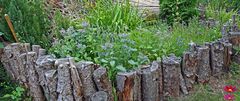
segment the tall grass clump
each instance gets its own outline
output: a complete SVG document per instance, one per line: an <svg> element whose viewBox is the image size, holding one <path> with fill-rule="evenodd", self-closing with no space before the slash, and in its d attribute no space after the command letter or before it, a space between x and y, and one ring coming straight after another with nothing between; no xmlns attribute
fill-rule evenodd
<svg viewBox="0 0 240 101"><path fill-rule="evenodd" d="M100 28L103 30L107 30L113 32L117 32L117 33L125 31L136 29L136 27L140 25L142 21L142 19L139 12L138 13L138 9L132 6L131 5L129 0L121 0L113 2L113 0L96 0L95 7L94 7L89 11L89 15L87 17L88 20L91 25L91 26Z"/></svg>

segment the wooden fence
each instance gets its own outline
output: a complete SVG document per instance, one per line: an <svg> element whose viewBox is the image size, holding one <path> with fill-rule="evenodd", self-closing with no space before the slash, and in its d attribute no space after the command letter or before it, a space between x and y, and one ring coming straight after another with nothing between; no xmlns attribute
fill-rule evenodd
<svg viewBox="0 0 240 101"><path fill-rule="evenodd" d="M3 53L1 57L1 61L13 80L16 80L27 88L28 88L33 99L33 101L113 101L114 99L112 82L114 83L117 94L116 94L118 101L165 101L170 97L178 97L181 95L186 95L193 90L193 85L196 83L200 83L207 84L212 76L216 79L220 79L222 75L228 72L230 68L232 51L232 45L240 45L240 32L234 24L230 26L224 26L222 32L224 37L211 43L206 43L203 45L197 45L193 43L190 43L190 47L188 51L184 53L182 58L171 55L167 57L162 57L162 61L154 61L148 65L141 65L138 69L127 72L121 72L117 74L116 81L111 81L109 80L106 68L100 66L92 62L84 61L76 63L74 62L73 58L65 58L57 59L50 55L46 55L46 50L41 48L39 45L31 45L27 43L14 43L9 45L4 48Z"/></svg>

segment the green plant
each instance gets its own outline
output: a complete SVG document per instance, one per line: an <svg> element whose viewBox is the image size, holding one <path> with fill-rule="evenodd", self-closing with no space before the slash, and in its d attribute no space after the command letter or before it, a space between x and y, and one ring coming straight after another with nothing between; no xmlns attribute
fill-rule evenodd
<svg viewBox="0 0 240 101"><path fill-rule="evenodd" d="M212 1L207 1L206 6L206 17L208 18L212 18L216 20L217 21L219 21L220 25L221 26L226 23L230 18L231 20L232 15L236 15L238 11L237 9L233 9L228 11L226 11L234 5L232 3L228 3L231 1L225 0L210 0ZM233 1L234 3L234 0Z"/></svg>
<svg viewBox="0 0 240 101"><path fill-rule="evenodd" d="M90 10L89 11L87 18L91 26L101 28L101 29L106 31L107 30L111 32L115 32L119 33L124 31L128 31L134 29L142 23L142 19L140 15L139 14L138 9L132 6L131 5L129 1L130 0L122 0L121 2L117 0L114 2L111 0L97 0L94 7Z"/></svg>
<svg viewBox="0 0 240 101"><path fill-rule="evenodd" d="M175 53L177 56L181 56L184 51L186 51L187 48L188 50L188 45L191 41L192 42L199 44L203 44L206 42L210 42L215 40L221 37L220 29L217 28L219 27L208 28L208 27L203 25L198 22L197 18L193 18L195 19L190 20L189 24L187 26L183 24L177 23L173 24L172 30L173 31L168 33L168 34L170 33L170 35L166 37L164 41L166 43L161 47L165 47L162 49L166 49L167 54L171 53Z"/></svg>
<svg viewBox="0 0 240 101"><path fill-rule="evenodd" d="M5 87L5 91L6 89L11 90L11 92L4 95L5 96L0 97L0 100L8 100L9 101L10 100L19 101L23 100L23 96L25 92L25 89L19 86L14 89L14 87L9 86L5 85L7 84L1 83L1 87L3 85Z"/></svg>
<svg viewBox="0 0 240 101"><path fill-rule="evenodd" d="M0 31L5 33L7 33L3 36L9 39L11 39L9 35L11 35L11 34L5 20L4 19L3 15L5 14L9 14L10 17L13 24L14 28L17 33L17 37L23 42L28 42L32 44L38 44L44 47L49 47L49 37L47 37L49 26L48 18L46 14L46 10L44 9L43 4L44 0L0 0L0 7L3 8L3 12L1 14L1 22L2 28L0 28Z"/></svg>
<svg viewBox="0 0 240 101"><path fill-rule="evenodd" d="M183 22L187 23L189 19L191 19L193 17L198 15L198 12L196 8L197 8L197 0L160 0L160 16L164 21L165 19L167 23L171 25L175 22Z"/></svg>

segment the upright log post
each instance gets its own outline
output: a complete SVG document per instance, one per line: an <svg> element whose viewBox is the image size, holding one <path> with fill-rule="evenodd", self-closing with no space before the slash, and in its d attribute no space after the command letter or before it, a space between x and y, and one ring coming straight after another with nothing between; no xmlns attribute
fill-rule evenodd
<svg viewBox="0 0 240 101"><path fill-rule="evenodd" d="M218 78L223 74L224 64L224 45L219 41L215 41L217 42L213 42L210 47L211 47L211 62L212 74L213 76Z"/></svg>
<svg viewBox="0 0 240 101"><path fill-rule="evenodd" d="M107 92L107 95L108 101L113 101L114 99L112 91L112 84L109 78L108 77L106 68L100 67L94 71L93 75L94 81L97 87L98 91L103 91Z"/></svg>
<svg viewBox="0 0 240 101"><path fill-rule="evenodd" d="M80 62L76 64L77 69L79 73L80 77L82 81L83 87L83 94L85 101L90 101L91 96L96 92L97 92L97 90L93 80L94 64L92 62L88 62L84 61L85 62Z"/></svg>
<svg viewBox="0 0 240 101"><path fill-rule="evenodd" d="M37 59L36 64L36 68L39 78L39 82L41 86L43 89L45 97L47 101L56 101L58 96L57 95L57 68L53 65L55 64L55 60L53 56L49 55L44 55L46 56L42 56Z"/></svg>
<svg viewBox="0 0 240 101"><path fill-rule="evenodd" d="M163 84L164 100L167 100L169 96L170 97L179 97L180 95L180 75L179 75L181 71L180 72L181 68L180 66L181 60L181 59L173 55L168 56L170 57L163 57L162 63L163 71Z"/></svg>
<svg viewBox="0 0 240 101"><path fill-rule="evenodd" d="M142 101L141 98L141 84L140 77L138 76L136 71L131 71L133 72L122 72L117 74L116 80L117 84L117 89L116 87L117 91L118 101Z"/></svg>
<svg viewBox="0 0 240 101"><path fill-rule="evenodd" d="M183 62L182 66L183 70L183 74L186 84L187 90L189 91L193 91L193 86L195 82L196 78L197 62L197 56L195 52L185 52L183 56Z"/></svg>
<svg viewBox="0 0 240 101"><path fill-rule="evenodd" d="M200 83L207 83L209 80L211 75L210 60L210 50L209 46L203 45L205 46L197 47L197 61L198 59L197 64L197 81Z"/></svg>
<svg viewBox="0 0 240 101"><path fill-rule="evenodd" d="M85 100L83 98L83 84L80 78L80 75L75 65L74 66L74 62L73 58L69 58L70 68L71 73L71 77L73 89L73 93L75 101L81 101Z"/></svg>
<svg viewBox="0 0 240 101"><path fill-rule="evenodd" d="M154 62L150 65L142 66L140 69L142 70L140 71L141 79L142 101L160 101L161 97L160 96L160 72L161 74L160 69L162 69L158 67L160 67L158 63L156 62Z"/></svg>
<svg viewBox="0 0 240 101"><path fill-rule="evenodd" d="M58 101L73 101L74 99L72 92L72 89L71 82L72 84L70 71L69 67L70 67L69 59L67 58L63 59L60 59L56 60L55 65L57 68L57 73L58 71L57 78L58 76L57 89L58 97Z"/></svg>
<svg viewBox="0 0 240 101"><path fill-rule="evenodd" d="M38 81L39 81L37 72L35 67L36 65L35 63L37 59L37 54L34 52L26 52L28 53L24 53L19 56L23 62L24 65L27 70L27 78L30 91L31 96L32 96L34 101L44 101L45 99L45 97L42 90L40 85Z"/></svg>

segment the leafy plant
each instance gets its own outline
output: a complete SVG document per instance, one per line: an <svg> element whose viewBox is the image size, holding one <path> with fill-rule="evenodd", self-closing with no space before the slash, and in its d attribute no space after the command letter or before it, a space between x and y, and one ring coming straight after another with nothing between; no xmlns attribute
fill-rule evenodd
<svg viewBox="0 0 240 101"><path fill-rule="evenodd" d="M209 0L211 1L207 1L206 4L206 16L207 18L211 18L215 19L215 20L220 22L220 26L221 26L226 23L230 18L231 20L232 15L236 15L238 12L238 10L236 9L231 9L233 6L233 4L231 3L236 1L234 0L231 1L227 0Z"/></svg>
<svg viewBox="0 0 240 101"><path fill-rule="evenodd" d="M2 97L0 97L0 99L9 100L20 101L24 99L22 98L24 94L25 90L25 89L19 86L14 89L16 90L12 90L12 92L8 94L6 94ZM7 89L6 87L5 89Z"/></svg>
<svg viewBox="0 0 240 101"><path fill-rule="evenodd" d="M164 21L165 19L167 23L171 25L175 22L183 22L187 23L189 19L191 19L193 17L198 15L198 12L196 8L197 8L197 0L160 0L160 16Z"/></svg>
<svg viewBox="0 0 240 101"><path fill-rule="evenodd" d="M49 37L47 37L49 26L48 18L44 9L43 4L44 0L0 0L0 7L3 8L3 12L0 14L2 15L0 21L1 19L1 25L4 27L0 28L1 33L2 32L7 33L9 34L4 34L4 37L11 39L9 35L11 35L3 16L5 14L9 14L10 17L13 24L14 28L17 33L17 37L23 42L28 42L32 44L38 44L44 47L49 47Z"/></svg>
<svg viewBox="0 0 240 101"><path fill-rule="evenodd" d="M134 29L142 23L142 19L140 15L139 14L138 9L132 6L131 5L129 0L121 0L121 3L120 0L116 0L116 2L114 2L111 0L97 0L95 4L95 7L90 10L89 11L89 15L88 13L87 19L91 25L91 26L95 27L102 28L102 30L107 30L111 32L117 32L119 33L124 31L128 31Z"/></svg>

